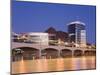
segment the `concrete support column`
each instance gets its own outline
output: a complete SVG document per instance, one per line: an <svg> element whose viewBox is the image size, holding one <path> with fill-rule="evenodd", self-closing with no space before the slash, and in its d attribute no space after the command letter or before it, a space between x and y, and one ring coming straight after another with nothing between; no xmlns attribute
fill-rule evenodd
<svg viewBox="0 0 100 75"><path fill-rule="evenodd" d="M22 56L22 59L20 60L25 60L23 58L23 54Z"/></svg>
<svg viewBox="0 0 100 75"><path fill-rule="evenodd" d="M72 57L74 57L74 50L72 50Z"/></svg>
<svg viewBox="0 0 100 75"><path fill-rule="evenodd" d="M85 50L82 50L82 56L84 56Z"/></svg>
<svg viewBox="0 0 100 75"><path fill-rule="evenodd" d="M42 55L41 50L39 50L39 59L41 59Z"/></svg>
<svg viewBox="0 0 100 75"><path fill-rule="evenodd" d="M58 57L59 59L61 57L60 53L61 55L61 50L58 50Z"/></svg>

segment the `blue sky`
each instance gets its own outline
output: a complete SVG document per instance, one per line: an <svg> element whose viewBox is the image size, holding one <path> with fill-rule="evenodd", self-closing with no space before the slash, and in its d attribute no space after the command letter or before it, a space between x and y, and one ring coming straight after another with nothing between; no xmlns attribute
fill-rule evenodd
<svg viewBox="0 0 100 75"><path fill-rule="evenodd" d="M67 32L67 24L73 21L79 20L80 21L84 22L86 25L87 37L87 41L90 43L95 43L96 34L95 30L96 26L96 15L95 17L96 11L96 7L94 6L77 5L65 4L46 3L32 2L15 1L14 1L12 3L12 15L11 13L12 21L12 31L17 33L26 32L42 32L49 28L49 27L53 27L57 30L63 31Z"/></svg>

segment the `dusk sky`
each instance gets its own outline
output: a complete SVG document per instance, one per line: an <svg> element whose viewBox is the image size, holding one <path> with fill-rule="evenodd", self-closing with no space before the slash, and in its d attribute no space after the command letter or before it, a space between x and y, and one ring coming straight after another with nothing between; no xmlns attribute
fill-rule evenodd
<svg viewBox="0 0 100 75"><path fill-rule="evenodd" d="M11 13L12 21L12 32L18 33L31 32L43 32L50 27L54 27L55 29L59 31L63 31L67 32L67 24L73 21L77 21L78 20L84 22L86 24L87 40L90 43L95 43L96 33L95 31L96 27L96 8L97 7L93 6L77 5L65 4L46 3L34 2L15 1L12 1L12 15Z"/></svg>

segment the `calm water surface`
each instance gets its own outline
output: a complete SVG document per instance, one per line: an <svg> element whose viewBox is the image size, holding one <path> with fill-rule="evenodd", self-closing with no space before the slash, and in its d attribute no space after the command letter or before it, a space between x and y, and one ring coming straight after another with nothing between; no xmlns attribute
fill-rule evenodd
<svg viewBox="0 0 100 75"><path fill-rule="evenodd" d="M50 59L44 59L30 60L24 60L13 62L12 63L12 74L21 73L37 72L42 72L57 71L62 71L67 70L65 71L72 70L77 70L84 69L82 70L87 69L95 69L96 67L95 62L96 64L95 60L95 56L82 56L84 57L80 57L68 58L64 58Z"/></svg>

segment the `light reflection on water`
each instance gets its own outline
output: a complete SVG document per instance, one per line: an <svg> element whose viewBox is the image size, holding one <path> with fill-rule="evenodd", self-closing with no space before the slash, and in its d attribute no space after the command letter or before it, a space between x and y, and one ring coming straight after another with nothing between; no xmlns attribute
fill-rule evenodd
<svg viewBox="0 0 100 75"><path fill-rule="evenodd" d="M88 57L82 56L84 57L70 58L64 58L50 59L44 59L30 60L23 60L15 62L12 62L12 73L15 73L13 74L18 73L22 73L37 72L41 72L56 71L62 71L67 70L65 71L69 70L73 70L88 69L95 69L95 56L86 56Z"/></svg>

